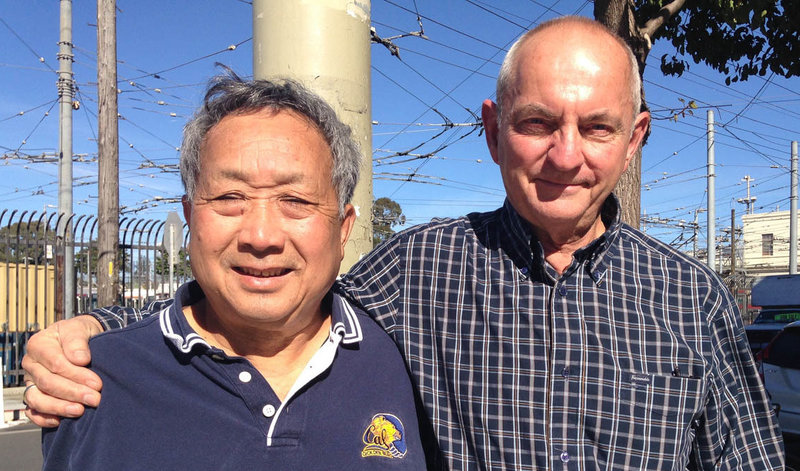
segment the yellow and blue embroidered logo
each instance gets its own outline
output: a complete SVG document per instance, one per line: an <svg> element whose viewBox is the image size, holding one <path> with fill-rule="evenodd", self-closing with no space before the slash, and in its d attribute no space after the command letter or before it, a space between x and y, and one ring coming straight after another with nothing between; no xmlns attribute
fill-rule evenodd
<svg viewBox="0 0 800 471"><path fill-rule="evenodd" d="M365 431L362 439L365 446L362 451L362 457L377 456L389 458L403 458L407 451L404 428L403 424L396 416L389 414L376 414L371 420L370 424Z"/></svg>

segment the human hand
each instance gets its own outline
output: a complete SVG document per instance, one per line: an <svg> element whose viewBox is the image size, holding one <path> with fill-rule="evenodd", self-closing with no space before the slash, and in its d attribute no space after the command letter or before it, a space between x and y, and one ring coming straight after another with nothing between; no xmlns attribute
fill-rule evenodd
<svg viewBox="0 0 800 471"><path fill-rule="evenodd" d="M101 379L87 367L91 359L88 344L89 338L103 331L102 327L98 321L89 315L81 315L74 318L57 322L32 336L27 343L27 352L22 361L27 386L23 398L28 408L25 413L32 422L43 427L54 427L58 425L61 417L80 417L84 412L84 406L96 407L100 401Z"/></svg>

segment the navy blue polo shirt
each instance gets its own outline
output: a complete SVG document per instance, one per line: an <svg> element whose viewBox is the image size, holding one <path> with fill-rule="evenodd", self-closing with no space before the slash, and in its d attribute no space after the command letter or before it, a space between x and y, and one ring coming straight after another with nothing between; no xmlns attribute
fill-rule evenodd
<svg viewBox="0 0 800 471"><path fill-rule="evenodd" d="M245 358L230 356L210 345L191 329L181 310L205 296L195 281L180 287L173 305L152 317L124 329L104 333L91 339L92 368L103 380L103 396L98 409L88 409L80 419L64 419L58 428L43 431L44 469L104 470L115 469L237 469L316 470L425 469L425 460L419 434L414 394L407 370L395 344L377 324L337 295L331 295L332 311L330 336L314 355L282 403L262 376Z"/></svg>

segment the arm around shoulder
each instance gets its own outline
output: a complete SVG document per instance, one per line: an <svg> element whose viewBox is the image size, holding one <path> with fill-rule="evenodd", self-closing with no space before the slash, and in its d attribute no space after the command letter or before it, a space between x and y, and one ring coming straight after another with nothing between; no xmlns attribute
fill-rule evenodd
<svg viewBox="0 0 800 471"><path fill-rule="evenodd" d="M33 422L41 426L50 427L57 425L60 417L75 417L82 414L84 405L93 407L99 404L102 383L99 377L86 366L91 360L88 343L90 337L103 331L101 324L91 316L82 315L74 318L60 321L35 334L28 342L22 364L26 374L26 384L36 386L27 388L24 399L29 408L25 413Z"/></svg>

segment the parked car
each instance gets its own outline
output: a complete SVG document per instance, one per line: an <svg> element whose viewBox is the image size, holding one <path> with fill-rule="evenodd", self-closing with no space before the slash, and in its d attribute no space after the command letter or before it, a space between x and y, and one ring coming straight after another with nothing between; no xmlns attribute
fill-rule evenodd
<svg viewBox="0 0 800 471"><path fill-rule="evenodd" d="M787 324L794 321L800 320L800 275L796 274L787 275L773 275L757 278L754 282L751 289L751 303L755 306L761 306L761 312L752 324L745 327L746 332L753 354L757 353L768 344L773 337Z"/></svg>
<svg viewBox="0 0 800 471"><path fill-rule="evenodd" d="M800 320L786 325L772 341L757 355L757 361L759 361L765 387L776 410L781 428L784 433L800 436Z"/></svg>
<svg viewBox="0 0 800 471"><path fill-rule="evenodd" d="M755 355L769 344L772 339L788 324L795 321L800 321L800 307L796 306L789 306L787 307L772 307L762 309L752 324L745 326L745 330L752 353Z"/></svg>

